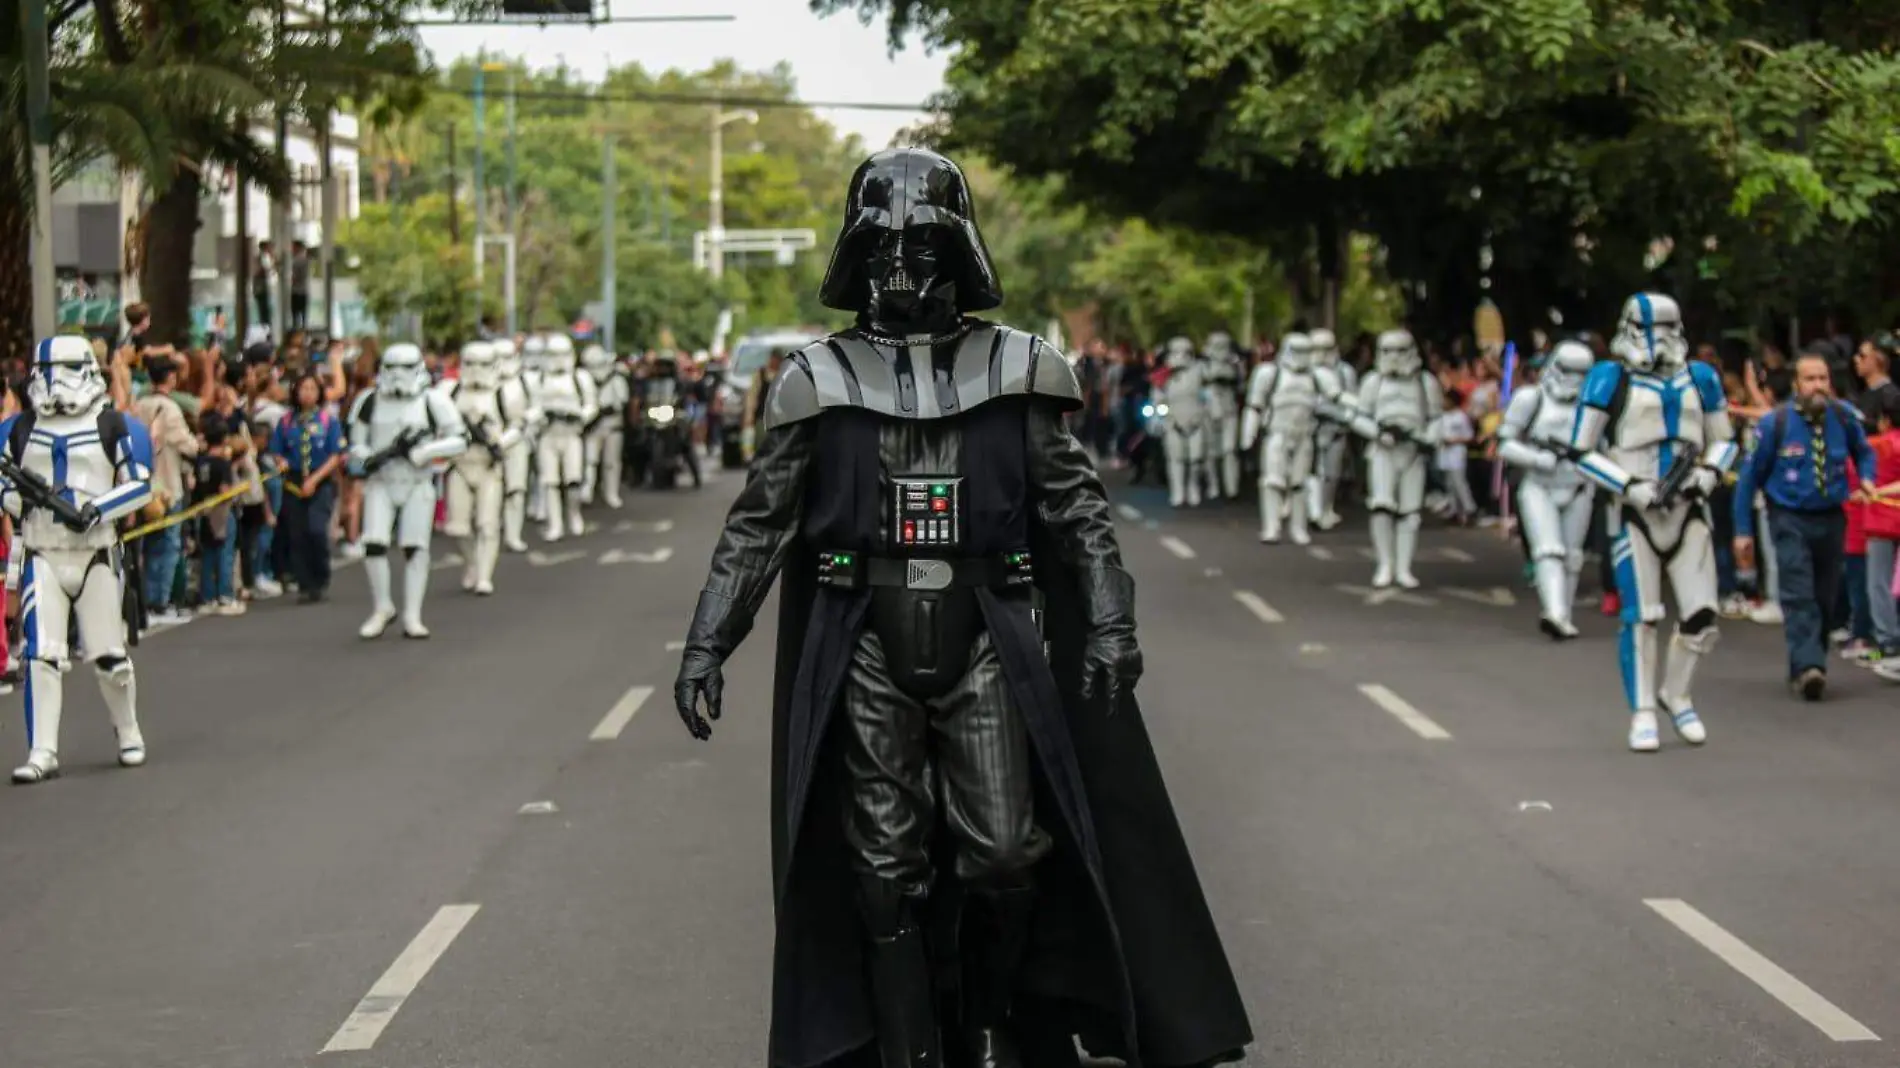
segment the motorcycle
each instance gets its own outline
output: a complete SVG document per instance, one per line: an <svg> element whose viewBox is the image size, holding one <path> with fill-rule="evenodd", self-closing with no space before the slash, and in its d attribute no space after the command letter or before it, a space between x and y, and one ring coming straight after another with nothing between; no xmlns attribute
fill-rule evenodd
<svg viewBox="0 0 1900 1068"><path fill-rule="evenodd" d="M641 415L647 482L655 489L673 489L682 470L693 463L691 433L680 398L670 381L660 381L648 398Z"/></svg>

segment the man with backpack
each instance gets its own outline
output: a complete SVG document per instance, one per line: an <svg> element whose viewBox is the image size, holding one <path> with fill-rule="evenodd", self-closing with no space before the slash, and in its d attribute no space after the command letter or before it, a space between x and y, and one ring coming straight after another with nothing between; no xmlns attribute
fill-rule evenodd
<svg viewBox="0 0 1900 1068"><path fill-rule="evenodd" d="M1827 603L1834 595L1842 568L1847 521L1844 508L1857 489L1849 477L1848 462L1852 460L1861 491L1872 493L1876 461L1858 414L1832 396L1830 363L1819 355L1805 355L1797 361L1794 399L1771 410L1759 423L1759 443L1742 468L1735 496L1736 555L1742 567L1752 563L1757 541L1753 498L1758 488L1768 503L1768 536L1777 568L1791 687L1807 701L1821 700L1826 690Z"/></svg>

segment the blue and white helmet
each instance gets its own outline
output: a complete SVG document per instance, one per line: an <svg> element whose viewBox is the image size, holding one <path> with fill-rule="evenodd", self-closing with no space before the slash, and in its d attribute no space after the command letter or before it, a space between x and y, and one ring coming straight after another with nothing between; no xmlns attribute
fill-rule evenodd
<svg viewBox="0 0 1900 1068"><path fill-rule="evenodd" d="M1537 380L1538 387L1550 399L1562 402L1574 401L1580 394L1584 381L1595 361L1594 353L1587 345L1574 339L1558 342L1547 358Z"/></svg>
<svg viewBox="0 0 1900 1068"><path fill-rule="evenodd" d="M34 362L27 392L35 411L50 415L74 415L83 413L100 405L107 395L107 385L89 341L83 337L68 335L43 339L36 345Z"/></svg>
<svg viewBox="0 0 1900 1068"><path fill-rule="evenodd" d="M1646 372L1659 368L1680 367L1687 362L1688 347L1679 306L1673 298L1656 293L1637 293L1625 303L1616 333L1609 346L1613 355L1631 369Z"/></svg>
<svg viewBox="0 0 1900 1068"><path fill-rule="evenodd" d="M378 367L377 390L395 398L407 398L421 396L432 383L421 352L415 344L397 343L384 350Z"/></svg>

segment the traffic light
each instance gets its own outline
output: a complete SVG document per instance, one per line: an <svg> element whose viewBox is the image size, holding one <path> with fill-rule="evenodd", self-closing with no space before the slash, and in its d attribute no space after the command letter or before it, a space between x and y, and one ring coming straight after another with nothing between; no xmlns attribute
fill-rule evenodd
<svg viewBox="0 0 1900 1068"><path fill-rule="evenodd" d="M594 14L594 0L503 0L501 7L504 15L521 17L543 16L577 18L592 18Z"/></svg>

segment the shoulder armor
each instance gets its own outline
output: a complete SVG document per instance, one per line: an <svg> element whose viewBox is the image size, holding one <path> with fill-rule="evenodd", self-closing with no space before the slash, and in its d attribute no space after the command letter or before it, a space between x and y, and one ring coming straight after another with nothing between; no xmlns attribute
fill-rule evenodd
<svg viewBox="0 0 1900 1068"><path fill-rule="evenodd" d="M822 348L822 343L801 351L785 361L770 389L765 415L765 426L768 430L808 419L820 414L823 408L809 365L811 349Z"/></svg>
<svg viewBox="0 0 1900 1068"><path fill-rule="evenodd" d="M1713 414L1726 411L1727 403L1726 389L1719 371L1711 365L1698 361L1689 363L1689 374L1699 396L1704 412Z"/></svg>
<svg viewBox="0 0 1900 1068"><path fill-rule="evenodd" d="M1026 393L1054 399L1066 412L1082 408L1080 385L1073 369L1061 355L1037 336L1000 326L989 326L972 333L990 332L995 338L992 348L992 380L996 385L992 392L998 395Z"/></svg>
<svg viewBox="0 0 1900 1068"><path fill-rule="evenodd" d="M1627 389L1626 371L1622 364L1614 361L1598 361L1588 372L1579 396L1579 405L1608 411L1617 406L1617 398Z"/></svg>

